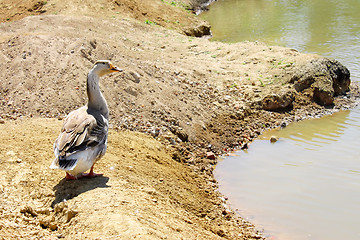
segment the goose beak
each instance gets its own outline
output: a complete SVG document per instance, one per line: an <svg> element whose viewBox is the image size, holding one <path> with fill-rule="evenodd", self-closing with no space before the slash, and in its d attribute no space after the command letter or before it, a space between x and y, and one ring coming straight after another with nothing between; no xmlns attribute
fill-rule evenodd
<svg viewBox="0 0 360 240"><path fill-rule="evenodd" d="M111 65L110 66L110 71L113 72L122 72L123 70L115 66Z"/></svg>

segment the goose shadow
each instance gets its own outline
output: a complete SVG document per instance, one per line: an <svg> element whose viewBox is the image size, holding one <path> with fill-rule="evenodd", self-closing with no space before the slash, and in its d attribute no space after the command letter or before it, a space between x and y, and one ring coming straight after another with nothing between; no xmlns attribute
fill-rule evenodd
<svg viewBox="0 0 360 240"><path fill-rule="evenodd" d="M109 181L109 177L99 176L98 177L92 178L83 178L76 180L66 180L65 178L61 180L58 184L53 187L53 189L55 192L55 198L53 202L51 203L51 207L54 207L56 204L61 202L65 200L69 200L76 197L81 194L88 191L98 188L108 188L107 182Z"/></svg>

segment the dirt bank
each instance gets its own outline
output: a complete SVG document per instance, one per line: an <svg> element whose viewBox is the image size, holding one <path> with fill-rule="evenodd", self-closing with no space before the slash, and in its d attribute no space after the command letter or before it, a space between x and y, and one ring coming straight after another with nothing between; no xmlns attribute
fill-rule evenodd
<svg viewBox="0 0 360 240"><path fill-rule="evenodd" d="M244 221L232 219L230 212L223 215L218 209L224 202L205 184L203 180L183 164L175 161L171 157L172 149L147 135L128 131L111 130L109 136L109 147L106 156L95 170L104 173L104 177L74 181L65 181L63 172L49 170L49 162L53 157L51 150L54 138L63 122L55 119L31 118L31 119L11 121L1 125L0 154L1 164L0 239L55 239L59 238L72 239L131 239L135 238L146 239L218 239L225 235L229 238L236 238L240 233L244 236L255 236L252 226ZM243 226L239 230L238 225Z"/></svg>
<svg viewBox="0 0 360 240"><path fill-rule="evenodd" d="M0 25L0 108L1 136L0 153L1 179L0 236L5 239L31 238L102 239L129 239L139 237L149 239L222 239L262 238L251 224L233 215L217 191L212 172L217 156L232 148L244 146L267 128L353 106L358 91L356 86L349 86L349 74L340 63L314 55L301 54L295 50L256 43L225 44L187 36L187 29L195 29L204 23L191 13L185 3L150 0L140 1L62 1L52 0L47 2L28 1L28 5L11 1L2 1L1 15L4 22ZM111 126L108 152L96 167L105 177L69 182L63 180L64 174L48 168L52 158L52 144L60 130L61 122L68 112L86 103L85 82L87 72L97 59L108 59L126 71L102 78L101 86L110 108Z"/></svg>

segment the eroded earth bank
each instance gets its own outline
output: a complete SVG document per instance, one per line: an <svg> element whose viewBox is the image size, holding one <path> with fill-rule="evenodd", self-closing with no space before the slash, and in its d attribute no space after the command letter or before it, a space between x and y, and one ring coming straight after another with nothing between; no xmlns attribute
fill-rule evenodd
<svg viewBox="0 0 360 240"><path fill-rule="evenodd" d="M192 13L194 2L150 0L134 1L70 1L50 0L46 2L30 1L26 3L5 0L1 2L0 55L0 238L5 239L203 239L259 239L263 237L256 227L233 213L217 190L217 185L212 173L218 156L236 148L246 148L264 129L286 125L290 122L318 116L354 106L358 93L357 86L350 84L350 72L337 61L315 55L303 54L291 49L250 42L226 44L195 37L208 33L209 26ZM104 77L101 81L101 87L110 107L111 126L107 153L95 168L103 177L65 182L63 172L48 169L53 158L52 145L59 132L63 119L71 110L86 104L86 74L97 59L109 59L125 72Z"/></svg>

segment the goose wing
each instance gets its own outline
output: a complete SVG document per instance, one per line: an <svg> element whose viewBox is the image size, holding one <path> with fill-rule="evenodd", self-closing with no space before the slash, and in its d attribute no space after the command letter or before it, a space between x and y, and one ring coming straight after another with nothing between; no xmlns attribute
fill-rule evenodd
<svg viewBox="0 0 360 240"><path fill-rule="evenodd" d="M108 126L107 121L101 114L93 112L85 106L81 108L70 113L66 118L60 134L54 144L54 151L56 158L52 166L55 164L58 167L65 169L72 168L76 165L77 159L72 159L71 155L79 151L85 150L88 147L92 147L104 142L106 139L108 130Z"/></svg>

